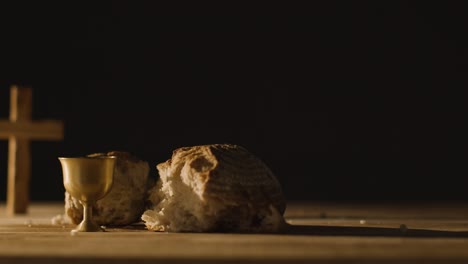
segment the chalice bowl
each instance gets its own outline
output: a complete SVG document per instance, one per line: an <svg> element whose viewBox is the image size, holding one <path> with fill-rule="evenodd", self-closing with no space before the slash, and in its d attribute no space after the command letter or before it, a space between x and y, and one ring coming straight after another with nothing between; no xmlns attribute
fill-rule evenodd
<svg viewBox="0 0 468 264"><path fill-rule="evenodd" d="M114 169L116 157L112 156L108 156L106 157L60 157L58 158L61 164L63 175L63 183L66 190L83 205L83 221L72 231L77 232L90 232L105 231L92 219L92 209L94 204L105 196L110 190L112 186L113 180Z"/></svg>

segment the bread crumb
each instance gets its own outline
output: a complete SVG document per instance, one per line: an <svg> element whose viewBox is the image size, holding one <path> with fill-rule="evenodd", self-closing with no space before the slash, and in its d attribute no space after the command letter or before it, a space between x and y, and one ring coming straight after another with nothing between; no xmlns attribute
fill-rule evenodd
<svg viewBox="0 0 468 264"><path fill-rule="evenodd" d="M25 221L24 224L25 225L28 227L32 227L33 221L30 219L29 219Z"/></svg>
<svg viewBox="0 0 468 264"><path fill-rule="evenodd" d="M70 222L67 217L63 214L59 214L51 218L51 224L54 225L60 225L69 224Z"/></svg>

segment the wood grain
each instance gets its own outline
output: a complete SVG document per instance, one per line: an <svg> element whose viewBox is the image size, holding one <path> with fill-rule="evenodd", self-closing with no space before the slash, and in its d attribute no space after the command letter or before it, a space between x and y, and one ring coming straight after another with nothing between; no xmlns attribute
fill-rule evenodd
<svg viewBox="0 0 468 264"><path fill-rule="evenodd" d="M4 207L0 208L0 263L177 263L352 263L468 263L468 219L459 216L458 212L463 211L468 207L468 203L446 203L448 210L443 207L444 203L438 203L443 213L453 212L454 219L449 214L441 219L437 208L430 203L414 203L397 206L390 204L317 203L289 203L286 213L287 220L291 225L290 229L281 234L229 234L207 233L164 233L146 231L141 224L117 228L108 227L105 233L80 233L72 236L70 231L74 226L69 224L59 225L51 225L51 217L63 213L63 204L33 204L28 215L12 217L4 215ZM387 205L389 214L382 218L375 211L385 212ZM417 217L419 211L423 217Z"/></svg>

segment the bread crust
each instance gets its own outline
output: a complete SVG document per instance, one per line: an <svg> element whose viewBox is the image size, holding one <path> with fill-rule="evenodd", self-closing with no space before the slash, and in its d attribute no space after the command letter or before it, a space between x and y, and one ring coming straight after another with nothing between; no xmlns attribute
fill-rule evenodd
<svg viewBox="0 0 468 264"><path fill-rule="evenodd" d="M156 186L150 190L149 198L153 208L143 214L142 219L149 230L178 232L182 231L195 232L276 232L281 230L285 224L283 216L286 206L285 200L280 183L267 165L242 146L230 144L213 144L180 148L173 151L171 159L157 165L160 178Z"/></svg>

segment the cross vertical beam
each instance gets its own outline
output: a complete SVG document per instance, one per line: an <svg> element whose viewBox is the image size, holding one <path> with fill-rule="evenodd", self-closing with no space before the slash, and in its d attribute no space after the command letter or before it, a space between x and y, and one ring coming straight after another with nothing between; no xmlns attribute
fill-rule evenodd
<svg viewBox="0 0 468 264"><path fill-rule="evenodd" d="M11 135L9 139L8 170L7 204L7 214L12 215L22 213L26 213L29 200L29 189L31 165L30 152L30 143L28 138L21 138ZM31 120L32 110L32 90L29 88L22 88L15 86L11 87L10 100L10 121L13 123L29 122Z"/></svg>

